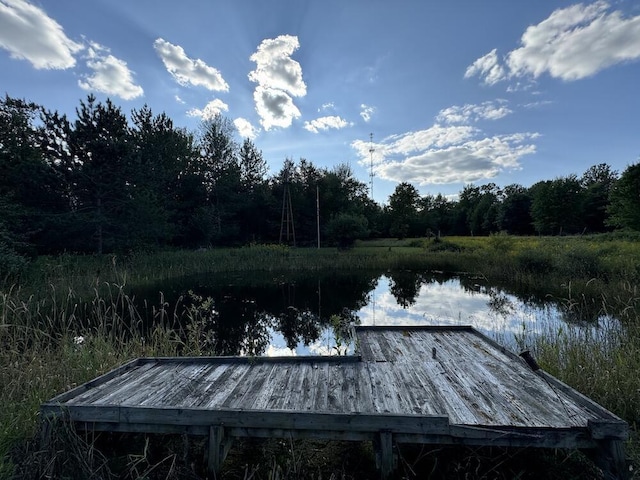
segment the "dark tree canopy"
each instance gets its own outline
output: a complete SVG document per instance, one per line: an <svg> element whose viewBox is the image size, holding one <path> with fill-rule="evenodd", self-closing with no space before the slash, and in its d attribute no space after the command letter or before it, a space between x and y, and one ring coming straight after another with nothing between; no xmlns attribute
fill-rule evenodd
<svg viewBox="0 0 640 480"><path fill-rule="evenodd" d="M300 246L316 246L319 228L323 246L332 243L344 249L361 237L419 237L435 235L484 235L499 231L520 235L606 232L614 228L640 229L640 164L629 166L620 177L605 162L588 168L581 177L574 175L539 182L529 187L511 185L501 188L494 183L465 185L456 201L435 193L422 196L415 186L407 182L398 183L385 206L369 199L367 185L356 178L348 163L336 161L333 168L321 168L308 159L285 159L282 168L271 175L261 150L249 139L238 140L233 122L220 115L203 122L197 134L177 127L165 113L155 113L146 105L128 115L109 100L99 102L93 94L80 101L74 120L28 101L6 96L0 100L0 268L8 271L23 263L25 256L44 253L128 251L143 248L216 246L279 241L285 217Z"/></svg>
<svg viewBox="0 0 640 480"><path fill-rule="evenodd" d="M615 227L640 231L640 162L626 168L611 190L611 203L608 208L609 217L608 224Z"/></svg>

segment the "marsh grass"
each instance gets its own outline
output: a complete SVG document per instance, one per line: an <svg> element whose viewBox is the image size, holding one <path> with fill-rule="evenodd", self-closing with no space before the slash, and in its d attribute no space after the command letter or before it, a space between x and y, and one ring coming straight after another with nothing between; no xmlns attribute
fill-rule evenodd
<svg viewBox="0 0 640 480"><path fill-rule="evenodd" d="M207 272L294 271L389 269L427 269L481 274L497 285L503 284L524 291L550 295L560 300L580 328L550 330L529 339L543 368L631 423L633 429L628 451L637 469L640 464L640 443L635 429L640 422L640 299L636 285L640 284L640 243L636 237L553 238L493 236L359 243L354 250L343 252L256 245L232 250L220 250L138 253L127 255L41 257L21 272L20 281L0 288L0 478L9 478L20 473L36 447L33 439L38 438L39 406L44 401L138 356L169 356L207 353L195 335L189 335L188 325L199 325L198 310L178 303L169 308L159 293L157 304L137 307L135 299L129 296L130 287L155 284L162 279ZM290 458L284 453L267 452L252 465L243 464L231 478L295 478L295 466L313 457L311 450ZM179 458L167 454L152 461L145 459L143 452L124 461L130 478L155 474L180 467ZM307 478L365 478L344 464L330 471L304 467ZM70 450L80 456L94 455L91 465L101 468L102 460L89 446L78 443ZM472 469L484 452L457 459L461 471ZM616 318L616 322L601 321L598 328L585 320ZM550 461L562 472L563 457ZM454 478L508 478L475 475ZM522 474L509 470L517 478L532 478ZM571 474L565 478L594 478ZM111 478L105 473L92 478Z"/></svg>

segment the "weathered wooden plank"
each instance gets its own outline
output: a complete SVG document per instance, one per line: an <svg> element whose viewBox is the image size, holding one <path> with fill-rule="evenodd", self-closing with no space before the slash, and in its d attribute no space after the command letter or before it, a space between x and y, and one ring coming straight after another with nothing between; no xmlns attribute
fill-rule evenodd
<svg viewBox="0 0 640 480"><path fill-rule="evenodd" d="M320 372L316 363L310 363L306 373L302 379L298 410L303 411L310 411L314 410L318 384L325 379L320 379Z"/></svg>
<svg viewBox="0 0 640 480"><path fill-rule="evenodd" d="M327 387L326 396L326 411L333 412L342 412L342 391L341 393L342 385L342 367L335 365L328 365Z"/></svg>
<svg viewBox="0 0 640 480"><path fill-rule="evenodd" d="M329 380L330 376L329 364L316 364L318 377L317 378L317 382L315 386L313 411L322 412L328 411Z"/></svg>
<svg viewBox="0 0 640 480"><path fill-rule="evenodd" d="M278 380L281 376L281 368L274 365L268 374L267 378L261 388L256 393L255 398L250 408L253 410L267 410L269 402L274 392L278 385Z"/></svg>
<svg viewBox="0 0 640 480"><path fill-rule="evenodd" d="M451 382L453 380L447 374L439 362L425 362L424 366L428 376L433 385L434 392L438 393L440 401L439 404L445 407L446 413L452 424L477 424L477 418L475 413L471 411L468 405L461 398Z"/></svg>
<svg viewBox="0 0 640 480"><path fill-rule="evenodd" d="M134 405L143 405L150 399L154 397L160 397L170 390L176 382L180 378L177 372L181 371L182 363L175 363L161 367L157 365L152 369L143 377L138 378L136 382L131 382L126 389L121 390L118 394L118 400L119 404ZM99 401L111 403L112 396L107 396Z"/></svg>
<svg viewBox="0 0 640 480"><path fill-rule="evenodd" d="M147 374L154 366L154 362L145 362L143 363L136 363L132 368L121 371L113 370L107 374L110 378L103 382L88 382L81 387L85 391L69 398L66 402L70 404L77 403L94 403L98 399L107 397L109 395L117 395L121 391L128 388L128 385L136 379Z"/></svg>
<svg viewBox="0 0 640 480"><path fill-rule="evenodd" d="M627 440L629 435L629 427L627 423L621 420L618 421L606 419L598 419L588 421L588 429L591 433L591 437L597 440L605 440L609 439L614 440Z"/></svg>
<svg viewBox="0 0 640 480"><path fill-rule="evenodd" d="M371 379L372 398L374 411L382 413L404 413L412 411L411 401L407 396L404 385L392 363L372 362L368 362L367 366Z"/></svg>
<svg viewBox="0 0 640 480"><path fill-rule="evenodd" d="M65 403L81 394L107 382L115 378L121 378L123 374L135 368L144 363L139 359L135 359L94 379L56 396L49 401L49 403Z"/></svg>
<svg viewBox="0 0 640 480"><path fill-rule="evenodd" d="M202 363L190 365L186 363L175 369L171 378L171 383L165 385L160 389L158 389L157 394L148 396L140 405L157 405L176 406L182 404L184 399L193 395L201 394L203 389L202 378L207 376L212 366Z"/></svg>
<svg viewBox="0 0 640 480"><path fill-rule="evenodd" d="M209 395L206 401L203 405L207 408L221 408L225 401L240 381L244 375L251 367L251 365L239 363L237 364L228 365L226 369L216 381L214 386L209 391Z"/></svg>
<svg viewBox="0 0 640 480"><path fill-rule="evenodd" d="M617 417L542 371L534 372L518 357L469 327L366 327L357 329L359 350L363 357L249 358L232 357L139 359L47 402L42 407L43 417L59 414L99 429L124 431L175 432L211 435L211 427L223 427L226 436L287 436L306 438L373 439L388 431L386 442L446 443L476 445L532 446L560 448L597 448L601 443L613 452L628 435L626 424ZM218 444L218 456L224 453Z"/></svg>
<svg viewBox="0 0 640 480"><path fill-rule="evenodd" d="M364 361L377 361L382 362L387 360L377 340L376 336L371 332L366 330L362 330L358 337L359 350Z"/></svg>
<svg viewBox="0 0 640 480"><path fill-rule="evenodd" d="M276 374L271 380L274 384L274 388L272 390L271 395L267 402L266 407L267 410L278 410L283 409L290 394L290 390L289 383L292 382L292 372L297 370L296 368L290 365L277 369Z"/></svg>
<svg viewBox="0 0 640 480"><path fill-rule="evenodd" d="M239 380L235 388L229 394L222 404L222 408L250 408L254 401L258 392L262 387L266 381L270 372L274 368L274 364L257 364L246 371L244 377Z"/></svg>
<svg viewBox="0 0 640 480"><path fill-rule="evenodd" d="M449 434L449 423L447 417L406 415L321 413L267 410L202 409L149 408L121 406L112 408L113 412L117 410L120 421L131 423L178 425L223 425L227 427L252 428L278 428L296 430L333 430L337 431L348 430L368 432L377 432L381 430L426 434ZM76 421L91 421L87 414L94 413L87 410L78 410Z"/></svg>

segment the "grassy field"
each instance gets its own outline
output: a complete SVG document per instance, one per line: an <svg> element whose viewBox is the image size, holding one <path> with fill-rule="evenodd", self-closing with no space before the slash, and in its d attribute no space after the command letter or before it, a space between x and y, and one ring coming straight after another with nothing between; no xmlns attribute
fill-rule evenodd
<svg viewBox="0 0 640 480"><path fill-rule="evenodd" d="M156 321L153 330L142 333L142 316L128 295L130 287L156 284L159 280L196 273L217 272L349 270L382 268L469 272L486 277L493 284L560 298L578 319L611 314L620 320L621 327L549 332L535 340L534 351L542 367L628 421L633 427L633 438L627 447L636 468L640 468L640 449L637 431L640 415L640 236L614 235L546 238L497 235L489 237L452 237L441 239L376 240L358 243L351 251L339 252L332 248L306 249L256 245L244 248L140 253L125 255L41 257L31 262L19 278L7 279L0 292L0 478L38 478L53 469L61 479L66 467L77 472L101 472L99 478L109 478L105 465L89 444L74 442L76 455L61 455L59 446L46 449L36 447L39 403L90 379L134 357L202 353L197 339L172 328L197 320L198 311L168 309L161 300L146 307ZM320 478L364 478L365 467L354 460L370 453L352 450L352 446L340 446L339 452L315 454L328 446L304 446L297 452L291 446L276 444L265 447L255 461L261 468L232 466L227 478L304 478ZM503 469L495 470L496 452L449 450L438 453L461 467L457 473L449 471L442 478L533 478L542 463L558 472L557 478L594 478L578 455L551 453L532 459L528 469L519 472L514 451L503 453ZM167 474L167 458L174 464L173 475L179 472L179 454L169 452L152 460L142 439L139 454L122 454L119 472L125 478L183 478ZM419 468L403 460L407 479Z"/></svg>

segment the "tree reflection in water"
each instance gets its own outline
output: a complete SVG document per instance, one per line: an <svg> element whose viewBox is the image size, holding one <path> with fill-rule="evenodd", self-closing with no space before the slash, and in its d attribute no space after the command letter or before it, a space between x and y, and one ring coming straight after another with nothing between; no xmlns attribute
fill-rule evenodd
<svg viewBox="0 0 640 480"><path fill-rule="evenodd" d="M496 331L504 333L520 331L524 323L535 331L536 322L573 325L591 320L596 325L603 317L603 312L597 300L577 299L534 295L530 292L518 292L508 286L492 284L482 277L434 272L404 271L337 273L275 274L271 272L253 272L246 274L187 277L133 292L136 298L148 302L162 290L169 305L184 304L184 312L178 315L180 323L177 327L192 352L203 355L263 355L269 351L281 354L316 353L343 354L349 350L353 324L374 324L378 307L378 324L418 325L435 324L472 324L486 333ZM365 309L374 295L378 300Z"/></svg>
<svg viewBox="0 0 640 480"><path fill-rule="evenodd" d="M181 284L192 285L185 292L180 284L163 290L177 292L175 296L183 299L186 310L181 327L187 344L196 346L196 352L203 355L264 355L269 346L273 332L281 334L288 348L293 350L299 345L308 346L319 340L323 330L333 327L336 336L344 337L344 325L358 322L357 311L365 306L368 292L373 289L380 273L372 272L364 275L345 275L333 274L312 278L301 276L286 281L282 278L233 278L233 280L210 277L179 279ZM144 298L144 292L136 292L137 298Z"/></svg>

